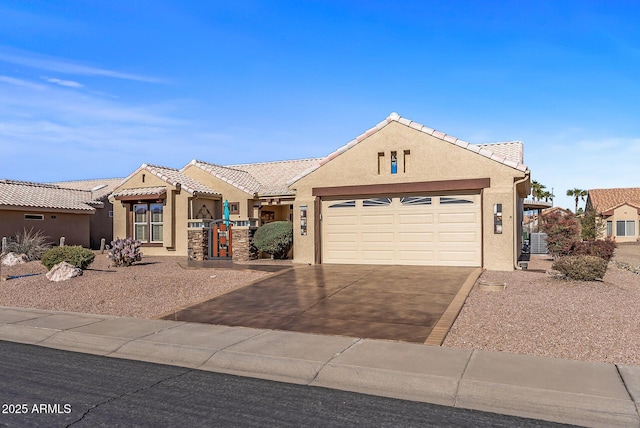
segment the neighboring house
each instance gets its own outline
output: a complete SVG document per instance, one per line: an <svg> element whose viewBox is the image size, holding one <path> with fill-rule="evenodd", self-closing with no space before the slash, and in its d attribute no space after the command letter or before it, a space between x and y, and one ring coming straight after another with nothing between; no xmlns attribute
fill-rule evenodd
<svg viewBox="0 0 640 428"><path fill-rule="evenodd" d="M225 166L194 160L180 170L144 164L117 187L110 198L114 203L114 237L132 236L144 241L145 254L190 255L197 247L192 234L204 224L206 219L221 219L224 201L229 202L235 233L275 220L291 220L294 225L294 261L302 263L325 263L475 266L498 270L514 270L522 245L523 200L530 192L530 171L523 163L523 145L519 142L473 145L391 113L384 121L324 158ZM234 234L234 257L237 243L249 244L243 235L239 241Z"/></svg>
<svg viewBox="0 0 640 428"><path fill-rule="evenodd" d="M66 188L59 185L10 180L2 179L0 183L0 236L10 238L14 237L25 230L41 231L51 243L58 244L61 237L65 237L66 244L90 247L91 227L91 219L97 211L104 207L104 203L96 199L91 191ZM109 239L109 234L104 236Z"/></svg>
<svg viewBox="0 0 640 428"><path fill-rule="evenodd" d="M89 247L93 249L99 249L103 238L106 239L106 244L109 244L113 236L113 206L108 197L113 191L123 180L122 178L112 178L110 179L102 179L84 180L60 182L50 183L61 187L86 191L90 192L90 199L96 201L101 202L103 206L96 206L96 211L90 218L90 238Z"/></svg>
<svg viewBox="0 0 640 428"><path fill-rule="evenodd" d="M605 234L609 237L613 237L618 242L632 242L640 239L640 188L614 188L610 189L593 189L588 191L588 194L585 211L594 210L606 224Z"/></svg>

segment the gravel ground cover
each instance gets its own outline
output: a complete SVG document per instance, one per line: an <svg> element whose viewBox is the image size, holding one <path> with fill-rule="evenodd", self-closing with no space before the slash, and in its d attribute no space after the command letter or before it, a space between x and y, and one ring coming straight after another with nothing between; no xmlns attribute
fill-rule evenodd
<svg viewBox="0 0 640 428"><path fill-rule="evenodd" d="M7 306L120 316L127 316L143 318L156 318L177 308L188 306L247 284L263 277L269 273L249 270L213 269L185 269L178 263L186 261L184 257L143 257L141 262L130 267L109 268L109 261L104 254L97 252L95 260L82 276L58 283L52 282L45 277L46 269L39 261L35 261L11 267L1 266L1 276L14 276L37 273L37 275L7 280L0 282L0 306Z"/></svg>
<svg viewBox="0 0 640 428"><path fill-rule="evenodd" d="M635 365L640 365L640 276L610 263L603 281L583 282L559 279L551 269L552 261L548 256L532 256L528 271L501 272L485 271L478 280L493 283L505 283L506 289L494 292L483 290L476 284L467 299L461 312L444 341L443 346L505 352L571 359ZM613 259L640 267L640 244L620 244Z"/></svg>
<svg viewBox="0 0 640 428"><path fill-rule="evenodd" d="M444 346L623 364L640 365L640 276L611 263L603 281L581 282L558 279L551 270L552 261L546 256L532 256L528 270L508 272L485 271L478 281L507 284L503 291L485 291L476 284L467 299L461 312L444 342ZM9 306L146 318L156 318L178 308L185 307L250 283L269 274L251 270L205 269L185 269L179 264L185 260L180 257L144 257L142 263L126 268L111 268L105 254L96 254L96 259L83 276L59 283L50 282L45 278L46 269L38 261L12 267L2 266L0 275L40 274L0 282L0 306ZM616 261L640 267L640 243L634 244L620 244L615 256Z"/></svg>

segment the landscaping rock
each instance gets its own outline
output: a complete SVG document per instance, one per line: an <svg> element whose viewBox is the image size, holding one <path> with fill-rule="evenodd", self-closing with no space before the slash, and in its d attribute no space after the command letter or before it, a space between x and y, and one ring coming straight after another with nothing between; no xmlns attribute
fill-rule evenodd
<svg viewBox="0 0 640 428"><path fill-rule="evenodd" d="M53 268L45 275L50 281L57 282L67 280L73 277L80 276L84 273L82 270L66 262L62 262L53 266Z"/></svg>
<svg viewBox="0 0 640 428"><path fill-rule="evenodd" d="M24 254L17 255L11 252L6 254L6 255L2 257L2 265L9 266L13 266L26 263L28 260L27 256Z"/></svg>

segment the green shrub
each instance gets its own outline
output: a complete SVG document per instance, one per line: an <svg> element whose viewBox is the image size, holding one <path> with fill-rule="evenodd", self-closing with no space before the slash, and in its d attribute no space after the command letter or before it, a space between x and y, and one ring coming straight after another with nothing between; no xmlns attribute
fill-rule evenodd
<svg viewBox="0 0 640 428"><path fill-rule="evenodd" d="M43 254L41 262L45 266L50 270L55 265L64 261L74 266L84 270L95 260L95 254L90 250L86 249L81 246L65 246L61 247L55 247L48 250Z"/></svg>
<svg viewBox="0 0 640 428"><path fill-rule="evenodd" d="M263 225L257 230L254 236L254 244L258 250L269 253L276 259L285 259L290 248L293 242L293 226L291 222L285 221L277 221Z"/></svg>
<svg viewBox="0 0 640 428"><path fill-rule="evenodd" d="M601 257L586 255L579 255L573 256L560 257L554 262L552 268L566 275L569 278L582 281L593 281L603 278L606 272L608 262Z"/></svg>
<svg viewBox="0 0 640 428"><path fill-rule="evenodd" d="M116 267L123 266L130 266L134 263L140 261L142 257L142 253L139 251L142 244L141 241L130 238L122 239L118 237L115 241L111 241L111 245L106 246L108 253L107 257L111 260L111 265Z"/></svg>
<svg viewBox="0 0 640 428"><path fill-rule="evenodd" d="M41 230L34 232L33 227L28 231L23 228L23 232L17 234L15 239L7 243L7 248L3 250L5 253L12 252L17 255L22 254L27 255L27 261L40 260L47 249L51 248L51 244L47 242L47 238Z"/></svg>

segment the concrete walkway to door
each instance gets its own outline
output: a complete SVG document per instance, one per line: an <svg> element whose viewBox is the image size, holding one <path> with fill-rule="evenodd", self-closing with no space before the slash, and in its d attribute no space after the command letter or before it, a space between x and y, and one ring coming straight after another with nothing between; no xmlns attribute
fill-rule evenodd
<svg viewBox="0 0 640 428"><path fill-rule="evenodd" d="M323 334L424 343L432 332L440 332L442 339L459 310L470 289L480 272L480 268L460 267L388 266L368 265L329 265L325 264L292 268L242 288L178 311L163 318L171 320ZM448 326L435 328L440 318L451 318Z"/></svg>

